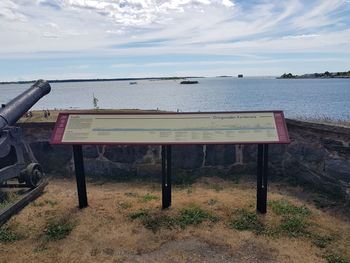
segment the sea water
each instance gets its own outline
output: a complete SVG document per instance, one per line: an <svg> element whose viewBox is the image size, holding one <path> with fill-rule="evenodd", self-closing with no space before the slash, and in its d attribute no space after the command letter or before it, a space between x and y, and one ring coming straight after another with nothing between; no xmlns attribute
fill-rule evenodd
<svg viewBox="0 0 350 263"><path fill-rule="evenodd" d="M227 77L223 78L198 78L198 84L180 84L181 80L138 80L137 84L131 85L129 81L68 82L60 83L51 83L52 91L35 105L32 109L90 109L94 107L93 97L98 99L97 104L98 108L115 109L153 109L188 112L207 111L242 111L265 110L284 110L286 117L325 117L335 119L350 119L350 79L287 79L265 78L238 78ZM6 103L29 87L29 84L2 84L0 88L1 95L0 103Z"/></svg>

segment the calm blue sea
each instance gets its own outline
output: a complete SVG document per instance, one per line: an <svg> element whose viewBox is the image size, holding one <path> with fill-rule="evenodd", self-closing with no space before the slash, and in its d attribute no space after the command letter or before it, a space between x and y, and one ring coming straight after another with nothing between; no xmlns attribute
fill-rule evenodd
<svg viewBox="0 0 350 263"><path fill-rule="evenodd" d="M295 79L291 80L270 78L244 78L240 79L228 77L229 78L208 78L198 79L199 84L189 85L181 85L179 80L169 80L155 81L147 80L137 81L137 85L130 85L128 81L90 82L52 83L52 92L38 102L32 109L86 109L93 108L93 95L97 98L99 108L130 109L155 109L177 111L230 111L253 110L284 110L286 117L328 117L334 119L350 119L350 79ZM31 85L25 84L5 84L0 86L0 103L5 103L22 92Z"/></svg>

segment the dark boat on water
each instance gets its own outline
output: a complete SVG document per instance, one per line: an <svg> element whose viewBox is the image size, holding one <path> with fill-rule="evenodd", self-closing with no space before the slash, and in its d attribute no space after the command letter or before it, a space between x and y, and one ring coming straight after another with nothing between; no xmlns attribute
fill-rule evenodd
<svg viewBox="0 0 350 263"><path fill-rule="evenodd" d="M133 85L137 84L137 82L129 82L129 85Z"/></svg>
<svg viewBox="0 0 350 263"><path fill-rule="evenodd" d="M200 82L196 81L184 80L185 81L181 81L180 84L197 84Z"/></svg>

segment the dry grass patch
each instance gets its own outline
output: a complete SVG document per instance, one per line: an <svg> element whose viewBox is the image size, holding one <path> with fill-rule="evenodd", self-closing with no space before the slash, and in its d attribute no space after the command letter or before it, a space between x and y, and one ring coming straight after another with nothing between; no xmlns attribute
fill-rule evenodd
<svg viewBox="0 0 350 263"><path fill-rule="evenodd" d="M161 187L150 183L106 183L99 185L88 183L87 187L90 206L82 210L77 209L76 183L72 180L52 180L41 197L34 204L27 207L10 220L9 225L17 226L9 230L24 235L24 239L12 241L8 243L0 242L0 251L4 251L0 262L36 262L39 256L41 262L159 262L170 258L175 262L254 262L261 260L265 262L318 262L344 263L350 255L350 227L349 223L320 210L292 196L269 190L269 201L267 215L260 215L255 213L255 186L248 184L235 184L226 181L206 179L208 184L200 182L188 187L173 187L172 208L161 210ZM220 185L219 191L209 185Z"/></svg>

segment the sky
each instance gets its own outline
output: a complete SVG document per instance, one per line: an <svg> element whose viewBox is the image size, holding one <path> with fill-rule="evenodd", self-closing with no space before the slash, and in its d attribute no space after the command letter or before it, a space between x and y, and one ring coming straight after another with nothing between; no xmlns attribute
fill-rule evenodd
<svg viewBox="0 0 350 263"><path fill-rule="evenodd" d="M286 72L297 74L331 71L350 71L350 0L251 0L114 0L0 0L0 81L10 81L40 79L115 78L187 76L212 76L244 74L246 76L278 76Z"/></svg>

